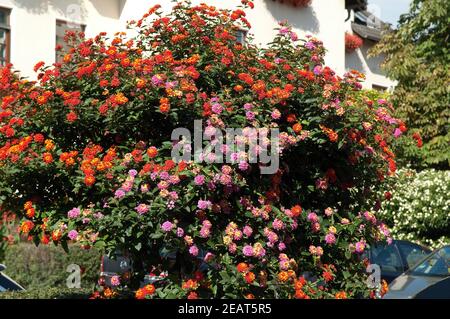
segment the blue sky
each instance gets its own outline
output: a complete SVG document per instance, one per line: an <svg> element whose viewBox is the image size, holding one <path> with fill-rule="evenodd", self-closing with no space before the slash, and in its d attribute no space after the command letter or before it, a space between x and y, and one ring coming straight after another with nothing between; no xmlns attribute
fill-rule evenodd
<svg viewBox="0 0 450 319"><path fill-rule="evenodd" d="M412 0L368 0L369 4L368 11L372 12L382 20L389 23L396 27L399 16L404 13L408 12L409 6Z"/></svg>

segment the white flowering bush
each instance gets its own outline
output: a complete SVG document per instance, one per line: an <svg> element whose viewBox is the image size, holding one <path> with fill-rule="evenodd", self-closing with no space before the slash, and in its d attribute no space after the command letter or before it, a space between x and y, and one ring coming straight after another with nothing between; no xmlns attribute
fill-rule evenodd
<svg viewBox="0 0 450 319"><path fill-rule="evenodd" d="M438 171L431 169L419 172L409 169L401 169L392 180L392 189L388 192L384 193L385 200L380 213L383 219L391 226L392 234L395 239L402 239L416 242L427 245L434 248L450 242L450 171Z"/></svg>

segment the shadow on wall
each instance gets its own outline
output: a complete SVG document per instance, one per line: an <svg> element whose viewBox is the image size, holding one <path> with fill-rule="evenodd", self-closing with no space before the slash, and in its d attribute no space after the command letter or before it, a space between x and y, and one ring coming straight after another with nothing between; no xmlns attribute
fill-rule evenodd
<svg viewBox="0 0 450 319"><path fill-rule="evenodd" d="M356 50L352 52L346 52L345 57L345 66L346 70L353 70L351 69L357 70L361 72L366 72L363 61L360 54L359 53L359 49Z"/></svg>
<svg viewBox="0 0 450 319"><path fill-rule="evenodd" d="M345 66L347 70L354 69L365 73L369 73L381 75L386 75L381 68L381 64L383 60L383 56L372 57L368 58L368 52L376 43L369 40L364 40L364 45L360 48L351 53L346 53Z"/></svg>
<svg viewBox="0 0 450 319"><path fill-rule="evenodd" d="M107 18L118 19L125 3L125 0L12 0L15 5L26 10L31 13L36 14L42 14L49 11L51 8L57 11L61 16L65 16L68 19L84 21L89 16L86 7L86 2L90 2L97 12L100 15Z"/></svg>
<svg viewBox="0 0 450 319"><path fill-rule="evenodd" d="M385 74L381 68L381 62L382 64L384 58L382 55L374 57L368 57L368 51L377 43L369 40L364 40L364 45L360 48L363 56L366 62L367 66L372 73L383 75Z"/></svg>
<svg viewBox="0 0 450 319"><path fill-rule="evenodd" d="M88 0L94 7L100 15L107 18L118 19L119 19L122 11L125 5L126 0Z"/></svg>
<svg viewBox="0 0 450 319"><path fill-rule="evenodd" d="M83 0L14 0L12 1L17 7L25 9L28 12L34 14L43 14L47 12L51 9L56 10L60 15L65 17L68 19L76 21L83 21L87 16L87 12L83 2Z"/></svg>
<svg viewBox="0 0 450 319"><path fill-rule="evenodd" d="M319 22L316 16L315 12L311 6L300 8L294 7L293 5L286 3L281 3L277 1L271 0L264 0L267 9L276 21L280 21L287 20L294 28L305 31L308 31L312 33L319 33Z"/></svg>

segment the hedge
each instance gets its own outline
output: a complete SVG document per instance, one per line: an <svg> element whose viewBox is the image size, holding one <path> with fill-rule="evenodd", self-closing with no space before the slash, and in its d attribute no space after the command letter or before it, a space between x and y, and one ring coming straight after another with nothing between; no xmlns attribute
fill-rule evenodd
<svg viewBox="0 0 450 319"><path fill-rule="evenodd" d="M0 299L87 299L91 296L92 292L90 289L79 289L57 288L42 288L40 289L33 289L25 291L18 291L4 292L0 293Z"/></svg>
<svg viewBox="0 0 450 319"><path fill-rule="evenodd" d="M393 237L397 239L403 239L412 241L427 245L431 247L437 247L450 243L450 175L450 171L439 171L430 169L419 172L409 169L401 169L393 180L392 189L388 194L383 194L384 198L391 196L390 200L386 200L379 214L384 221L388 223L391 227Z"/></svg>
<svg viewBox="0 0 450 319"><path fill-rule="evenodd" d="M92 289L95 285L99 276L101 252L94 249L87 251L82 249L78 246L70 246L68 255L61 247L51 245L35 247L33 244L21 243L21 244L10 246L6 253L4 263L7 267L5 273L16 281L28 290L47 288L67 288L66 281L70 273L66 271L68 265L72 264L76 264L80 266L82 271L81 280L81 288Z"/></svg>

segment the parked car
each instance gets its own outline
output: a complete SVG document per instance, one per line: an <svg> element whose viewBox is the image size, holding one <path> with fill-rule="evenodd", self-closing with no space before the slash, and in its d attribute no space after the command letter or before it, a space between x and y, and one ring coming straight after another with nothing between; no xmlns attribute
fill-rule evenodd
<svg viewBox="0 0 450 319"><path fill-rule="evenodd" d="M24 288L12 279L2 272L7 268L2 264L0 264L0 293L6 291L21 291L25 290Z"/></svg>
<svg viewBox="0 0 450 319"><path fill-rule="evenodd" d="M380 266L381 274L381 279L385 279L387 283L391 283L396 278L413 266L418 262L431 253L430 249L426 247L410 242L402 240L395 240L390 244L386 244L373 246L368 252L366 256L370 261L371 264L376 264Z"/></svg>
<svg viewBox="0 0 450 319"><path fill-rule="evenodd" d="M379 245L372 248L365 257L369 258L371 264L378 264L381 269L381 279L385 280L389 283L420 260L431 252L431 250L423 246L403 240L394 240L391 245ZM111 258L106 255L102 257L100 279L102 285L111 286L111 278L116 275L123 276L133 271L133 267L132 262L125 252L117 251ZM176 252L160 252L160 257L168 262L168 267L174 267L177 259ZM163 282L165 277L163 276L153 276L149 274L145 276L144 280L141 285L152 283ZM201 250L198 256L201 269L208 266L202 262L204 256ZM314 276L310 279L314 282Z"/></svg>
<svg viewBox="0 0 450 319"><path fill-rule="evenodd" d="M117 275L123 277L125 277L133 271L133 264L127 253L117 250L111 257L103 255L101 261L100 284L108 287L112 287L111 281L112 277ZM161 262L165 262L166 266L169 269L180 271L184 271L190 265L183 265L176 261L183 258L177 258L177 251L172 251L164 249L160 249L159 254ZM165 284L167 272L159 274L160 275L146 274L141 284L140 282L141 287L148 284ZM197 257L201 270L207 265L203 262L204 253L201 249Z"/></svg>
<svg viewBox="0 0 450 319"><path fill-rule="evenodd" d="M437 250L397 278L390 284L388 293L383 298L388 299L450 299L450 244Z"/></svg>

